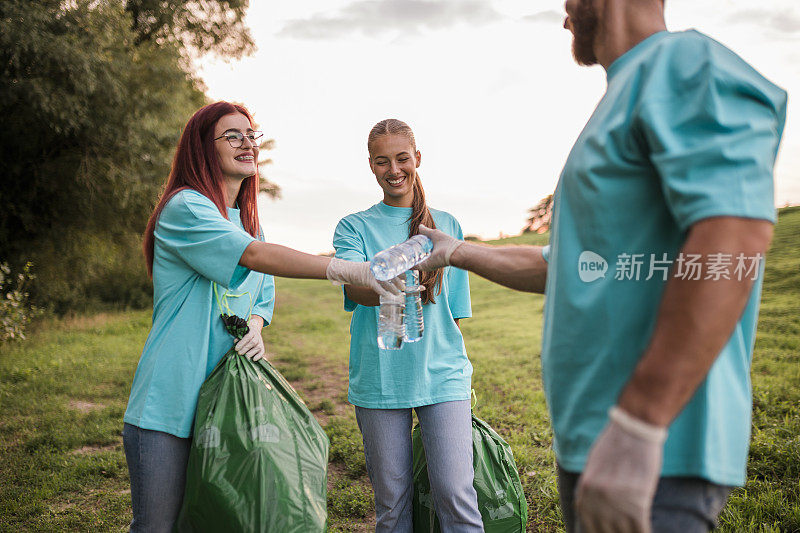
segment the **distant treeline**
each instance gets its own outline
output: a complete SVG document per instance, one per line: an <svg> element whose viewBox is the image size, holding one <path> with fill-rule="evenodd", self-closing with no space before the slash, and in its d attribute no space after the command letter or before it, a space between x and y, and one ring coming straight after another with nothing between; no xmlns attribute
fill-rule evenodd
<svg viewBox="0 0 800 533"><path fill-rule="evenodd" d="M4 0L0 5L0 204L0 260L18 271L30 260L36 277L30 291L34 304L58 312L101 306L143 306L151 302L151 285L146 276L140 250L141 234L168 171L181 128L193 111L206 102L201 81L193 74L191 59L210 52L230 58L250 53L255 46L243 19L248 0Z"/></svg>

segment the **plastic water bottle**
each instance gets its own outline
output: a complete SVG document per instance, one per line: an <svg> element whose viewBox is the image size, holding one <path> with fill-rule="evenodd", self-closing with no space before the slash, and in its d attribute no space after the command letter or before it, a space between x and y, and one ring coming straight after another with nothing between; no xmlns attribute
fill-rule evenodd
<svg viewBox="0 0 800 533"><path fill-rule="evenodd" d="M424 331L423 306L421 296L422 288L419 283L419 272L415 270L410 270L406 272L405 299L405 314L404 321L405 327L404 338L404 342L409 343L417 342L422 338Z"/></svg>
<svg viewBox="0 0 800 533"><path fill-rule="evenodd" d="M371 262L370 268L375 278L380 281L386 281L392 279L414 267L429 256L433 246L431 240L423 235L415 235L407 240L375 254Z"/></svg>
<svg viewBox="0 0 800 533"><path fill-rule="evenodd" d="M405 297L402 293L397 295L380 295L380 302L378 328L378 336L377 341L379 349L390 350L396 350L401 348L404 338L405 333L404 328L404 321Z"/></svg>

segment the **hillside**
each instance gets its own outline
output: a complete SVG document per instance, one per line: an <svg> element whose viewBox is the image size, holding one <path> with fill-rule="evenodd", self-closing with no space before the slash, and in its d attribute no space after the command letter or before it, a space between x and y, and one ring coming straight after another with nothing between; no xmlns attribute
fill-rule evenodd
<svg viewBox="0 0 800 533"><path fill-rule="evenodd" d="M27 531L107 531L123 529L131 518L128 474L120 439L123 415L133 373L151 322L149 312L124 312L53 319L39 324L26 343L0 347L0 506L0 530ZM800 208L782 209L767 264L752 375L755 401L753 431L747 487L735 491L722 517L722 531L800 531L800 349ZM542 393L539 361L542 296L513 292L471 275L473 318L461 323L474 370L473 384L479 399L474 411L511 443L529 505L529 532L560 531L550 427ZM278 295L274 321L264 332L267 349L273 362L301 393L331 438L328 503L331 531L369 531L375 522L361 444L351 405L346 402L349 314L342 310L340 290L322 281L281 280L277 284ZM525 235L501 241L516 244L546 241L547 235Z"/></svg>

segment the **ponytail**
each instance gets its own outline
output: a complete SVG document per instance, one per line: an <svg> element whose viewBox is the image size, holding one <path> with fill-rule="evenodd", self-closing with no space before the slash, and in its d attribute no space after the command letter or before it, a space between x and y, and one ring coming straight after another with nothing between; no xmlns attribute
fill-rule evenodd
<svg viewBox="0 0 800 533"><path fill-rule="evenodd" d="M418 172L413 183L413 192L412 211L409 221L409 237L419 234L419 226L422 224L430 228L436 229L434 220L426 203L424 191L420 179ZM425 286L425 290L422 296L424 303L435 303L434 290L436 295L441 294L441 290L443 275L443 267L430 272L420 272L420 284Z"/></svg>

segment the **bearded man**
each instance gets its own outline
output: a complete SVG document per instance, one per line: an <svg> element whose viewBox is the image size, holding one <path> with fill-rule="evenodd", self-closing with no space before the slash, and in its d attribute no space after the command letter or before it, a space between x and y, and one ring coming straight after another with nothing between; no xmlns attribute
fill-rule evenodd
<svg viewBox="0 0 800 533"><path fill-rule="evenodd" d="M607 72L607 90L577 140L565 164L554 197L554 214L549 246L492 247L460 242L438 231L419 228L434 241L434 252L422 267L429 270L452 264L514 289L546 293L541 372L553 428L558 470L560 502L568 532L697 532L712 529L732 487L744 484L752 403L749 376L763 272L762 259L770 244L774 222L773 169L785 121L786 95L731 51L700 32L666 32L662 0L567 0L565 27L573 33L573 56L580 65L600 64Z"/></svg>

